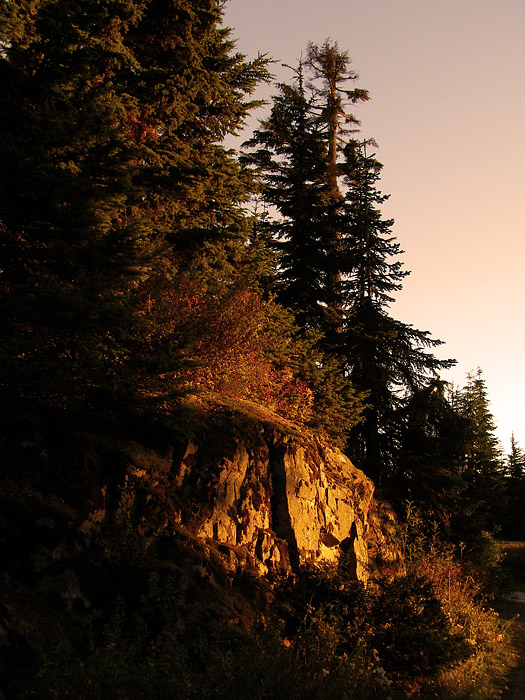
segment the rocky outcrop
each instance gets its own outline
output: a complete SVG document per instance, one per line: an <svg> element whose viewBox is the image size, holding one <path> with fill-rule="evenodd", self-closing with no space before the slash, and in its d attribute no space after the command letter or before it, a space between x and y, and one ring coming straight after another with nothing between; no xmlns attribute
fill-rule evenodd
<svg viewBox="0 0 525 700"><path fill-rule="evenodd" d="M239 639L251 640L255 626L272 620L285 621L292 633L302 613L302 594L294 599L295 584L330 580L326 577L294 577L304 567L344 566L344 571L365 582L378 566L383 576L395 558L395 522L389 510L378 511L371 481L340 452L318 436L301 433L298 426L277 424L275 419L263 421L246 412L222 410L196 424L192 442L163 431L163 441L152 439L150 444L126 444L74 463L55 465L55 478L32 486L5 481L0 487L0 556L3 588L0 597L0 649L5 662L0 669L0 686L20 687L31 672L35 678L51 668L49 679L43 674L42 688L54 687L66 669L87 669L85 679L106 678L98 670L108 657L108 678L113 678L115 657L134 679L135 665L143 662L142 654L151 650L144 666L150 680L150 663L174 656L177 666L181 648L193 659L193 630L198 629L198 647L206 648L200 639L235 639L228 651L239 648ZM123 649L121 657L108 656L106 629ZM160 640L176 645L156 657ZM208 630L209 621L220 625L221 634Z"/></svg>
<svg viewBox="0 0 525 700"><path fill-rule="evenodd" d="M366 583L370 571L396 567L397 552L391 551L389 530L396 524L380 510L375 500L373 483L339 450L317 435L304 433L271 423L248 419L241 421L237 414L222 421L210 422L200 436L162 451L130 445L124 474L119 483L109 483L102 489L98 502L78 527L86 545L102 531L130 531L124 538L128 548L137 534L146 542L175 535L189 538L198 547L204 547L203 560L219 561L220 567L234 577L245 569L259 576L282 576L296 573L303 567L345 566L345 571Z"/></svg>
<svg viewBox="0 0 525 700"><path fill-rule="evenodd" d="M260 574L293 572L303 565L337 565L344 556L346 565L359 580L366 581L368 566L367 538L369 527L368 515L373 497L373 483L339 451L318 438L302 439L275 434L250 445L240 440L231 459L217 459L212 465L197 445L190 443L175 472L175 483L182 493L195 493L196 484L203 483L203 474L207 475L207 504L200 517L193 520L192 528L198 537L223 545L220 551L236 565L240 549L249 557Z"/></svg>

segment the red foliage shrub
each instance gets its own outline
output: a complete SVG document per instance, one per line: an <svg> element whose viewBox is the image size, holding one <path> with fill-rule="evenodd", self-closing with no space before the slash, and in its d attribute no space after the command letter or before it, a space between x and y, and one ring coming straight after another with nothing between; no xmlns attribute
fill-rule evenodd
<svg viewBox="0 0 525 700"><path fill-rule="evenodd" d="M175 288L168 288L157 294L149 294L145 303L145 314L150 329L148 339L157 352L180 353L187 361L183 374L185 381L195 387L204 387L236 398L249 399L263 404L288 418L307 419L314 397L307 384L296 377L286 362L286 355L292 342L292 329L277 312L274 302L262 300L256 293L244 287L228 287L219 293L211 293L204 287L193 281L184 281Z"/></svg>

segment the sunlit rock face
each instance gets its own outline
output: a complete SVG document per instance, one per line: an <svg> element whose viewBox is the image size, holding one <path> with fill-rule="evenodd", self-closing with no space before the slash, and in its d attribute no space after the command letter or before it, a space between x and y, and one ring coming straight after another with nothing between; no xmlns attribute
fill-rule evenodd
<svg viewBox="0 0 525 700"><path fill-rule="evenodd" d="M223 554L233 567L239 566L240 557L247 556L259 574L295 572L302 565L336 565L344 558L346 567L360 580L366 581L368 566L367 539L369 524L368 516L373 496L373 483L339 451L317 438L303 439L275 434L258 440L256 446L239 443L231 459L220 459L206 470L212 473L208 504L200 518L194 520L195 534L211 543L218 543ZM200 448L190 443L174 478L181 491L195 489L195 483L202 480Z"/></svg>

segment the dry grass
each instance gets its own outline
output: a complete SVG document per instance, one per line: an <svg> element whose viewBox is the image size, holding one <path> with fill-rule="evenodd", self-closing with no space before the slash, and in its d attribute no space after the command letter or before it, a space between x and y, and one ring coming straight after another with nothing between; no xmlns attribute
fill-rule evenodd
<svg viewBox="0 0 525 700"><path fill-rule="evenodd" d="M437 700L490 700L501 697L511 671L516 667L518 660L513 639L513 622L500 618L499 614L484 602L479 579L472 574L469 564L455 557L453 549L431 541L426 544L424 556L420 547L412 563L425 578L431 582L435 594L455 631L461 632L472 648L472 654L469 658L441 671L437 676L421 686L413 688L409 696L422 700L431 698Z"/></svg>

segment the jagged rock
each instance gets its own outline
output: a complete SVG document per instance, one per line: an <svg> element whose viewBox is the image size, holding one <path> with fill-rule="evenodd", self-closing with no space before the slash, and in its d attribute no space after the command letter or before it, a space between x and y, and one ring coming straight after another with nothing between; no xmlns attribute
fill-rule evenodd
<svg viewBox="0 0 525 700"><path fill-rule="evenodd" d="M302 565L337 564L342 556L346 556L347 566L353 567L356 578L366 582L368 563L367 535L369 526L368 515L374 491L372 482L339 451L318 438L301 440L288 436L274 435L250 445L240 442L231 459L218 459L212 469L214 476L209 491L211 501L202 519L195 527L195 534L203 538L244 549L256 562L261 572L290 573ZM175 483L182 489L199 481L203 460L196 445L190 443L175 475Z"/></svg>
<svg viewBox="0 0 525 700"><path fill-rule="evenodd" d="M99 527L129 525L150 539L181 528L190 536L210 545L228 574L234 577L245 568L259 575L287 575L295 573L303 566L337 566L343 557L346 571L366 583L370 571L394 568L399 558L396 542L394 515L375 503L373 483L339 450L318 436L294 435L259 423L247 436L224 434L219 441L205 436L163 453L151 452L140 446L130 453L129 467L120 486L102 490L98 508L79 526L87 546Z"/></svg>

